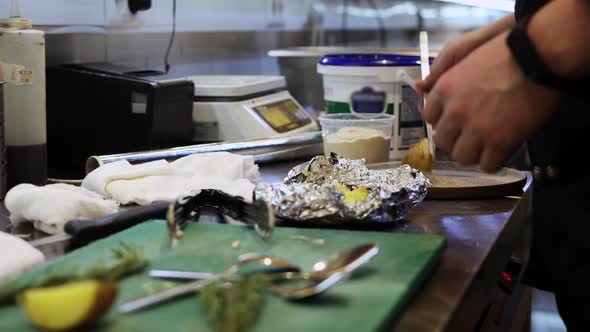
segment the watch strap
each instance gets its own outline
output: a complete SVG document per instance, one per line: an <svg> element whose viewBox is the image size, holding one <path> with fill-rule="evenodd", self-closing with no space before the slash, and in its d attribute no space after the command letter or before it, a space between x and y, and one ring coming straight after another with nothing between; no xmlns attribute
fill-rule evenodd
<svg viewBox="0 0 590 332"><path fill-rule="evenodd" d="M507 43L515 60L527 78L536 83L552 89L567 93L579 94L583 92L587 93L590 83L588 78L581 78L573 79L556 75L551 70L544 62L528 34L526 29L531 17L527 17L519 22L511 32L507 39Z"/></svg>

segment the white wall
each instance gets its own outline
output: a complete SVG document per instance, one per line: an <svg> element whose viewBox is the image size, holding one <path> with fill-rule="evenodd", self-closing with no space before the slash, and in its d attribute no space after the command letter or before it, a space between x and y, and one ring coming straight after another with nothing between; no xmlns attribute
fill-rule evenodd
<svg viewBox="0 0 590 332"><path fill-rule="evenodd" d="M321 17L319 27L323 29L340 29L342 25L342 17L345 12L348 16L348 29L376 29L377 16L381 16L388 29L411 29L417 27L419 13L425 20L428 29L450 28L457 29L469 29L489 23L504 14L503 12L436 1L398 1L384 0L376 1L379 7L377 11L367 7L367 3L361 1L358 6L351 0L347 9L342 8L342 1L338 0L177 0L177 27L179 31L220 31L301 30L312 12ZM152 6L150 10L132 15L127 8L127 0L20 0L22 15L33 20L34 25L50 26L45 30L58 33L64 32L64 28L55 28L55 26L67 26L66 32L88 31L88 26L101 29L146 32L158 32L169 31L172 20L172 0L152 0ZM0 0L0 17L7 17L10 0Z"/></svg>
<svg viewBox="0 0 590 332"><path fill-rule="evenodd" d="M34 24L43 25L103 25L105 21L105 6L104 1L90 0L20 0L21 16L32 19ZM9 16L10 0L0 0L0 17L4 18Z"/></svg>
<svg viewBox="0 0 590 332"><path fill-rule="evenodd" d="M343 39L342 18L345 13L348 17L347 30L357 30L356 39L349 37L349 46L378 46L379 41L375 32L378 27L377 18L381 17L387 30L388 47L414 47L416 43L415 33L422 15L425 28L432 32L432 49L440 48L446 41L466 30L487 24L505 13L435 1L376 0L379 10L370 9L367 1L348 1L350 7L342 8L342 0L177 0L177 33L169 61L174 65L172 71L183 70L204 73L234 74L277 73L276 60L267 56L268 50L293 46L304 46L338 45ZM133 15L129 13L126 0L20 0L22 16L31 19L35 26L45 30L47 43L46 51L48 64L91 62L107 62L150 68L161 68L170 36L172 17L172 0L152 0L152 9ZM8 16L10 0L0 0L0 18Z"/></svg>
<svg viewBox="0 0 590 332"><path fill-rule="evenodd" d="M276 28L287 30L300 30L305 22L312 0L249 0L245 1L235 0L177 0L177 26L179 31L249 31ZM98 26L110 28L139 31L158 31L169 30L172 19L172 0L152 0L152 9L132 15L129 11L125 0L20 0L21 15L32 20L35 25L50 26ZM9 12L10 0L0 0L0 17L7 17ZM278 5L282 4L282 10L272 12L273 4ZM68 31L75 31L69 27Z"/></svg>

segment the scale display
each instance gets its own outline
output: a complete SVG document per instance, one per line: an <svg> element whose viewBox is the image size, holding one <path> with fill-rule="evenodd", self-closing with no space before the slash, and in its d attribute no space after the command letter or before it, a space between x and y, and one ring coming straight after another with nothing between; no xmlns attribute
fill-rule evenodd
<svg viewBox="0 0 590 332"><path fill-rule="evenodd" d="M302 109L291 99L286 99L279 101L255 107L252 109L273 128L277 133L284 133L306 125L311 123L311 120L307 113Z"/></svg>

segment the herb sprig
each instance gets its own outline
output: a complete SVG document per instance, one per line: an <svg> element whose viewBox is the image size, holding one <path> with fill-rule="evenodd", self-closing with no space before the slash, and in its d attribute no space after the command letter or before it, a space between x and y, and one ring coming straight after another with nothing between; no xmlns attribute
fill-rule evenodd
<svg viewBox="0 0 590 332"><path fill-rule="evenodd" d="M222 283L214 283L207 286L200 292L199 299L202 305L207 312L209 325L217 332L244 332L254 325L258 317L264 306L268 288L268 279L263 276L258 275L242 276L235 281Z"/></svg>

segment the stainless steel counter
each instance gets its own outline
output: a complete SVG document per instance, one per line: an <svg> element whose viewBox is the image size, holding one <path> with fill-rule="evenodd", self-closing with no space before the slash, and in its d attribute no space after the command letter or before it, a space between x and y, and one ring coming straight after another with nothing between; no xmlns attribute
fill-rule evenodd
<svg viewBox="0 0 590 332"><path fill-rule="evenodd" d="M382 230L390 232L438 234L446 236L448 245L439 262L432 272L422 288L408 305L401 316L391 322L392 331L453 331L473 331L475 326L481 323L481 317L489 307L489 299L493 297L502 271L512 254L521 247L527 217L530 198L528 192L521 198L504 198L480 200L446 201L424 201L409 214L405 223ZM291 167L297 163L296 161L261 165L263 182L280 182ZM67 249L60 245L43 247L49 256L62 255ZM8 220L3 205L0 214L0 230L7 230Z"/></svg>
<svg viewBox="0 0 590 332"><path fill-rule="evenodd" d="M497 290L497 283L506 264L512 255L521 249L523 244L530 199L528 190L520 199L516 197L479 200L445 201L424 201L409 214L404 224L382 230L392 232L435 234L444 235L447 239L447 248L441 258L439 263L415 298L410 302L402 315L392 323L393 331L422 331L426 332L441 331L472 331L479 324ZM261 169L264 182L280 182L295 162L264 165ZM529 188L530 179L525 187Z"/></svg>

